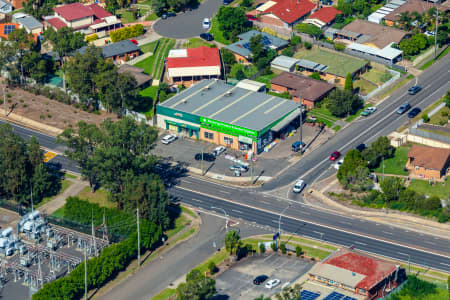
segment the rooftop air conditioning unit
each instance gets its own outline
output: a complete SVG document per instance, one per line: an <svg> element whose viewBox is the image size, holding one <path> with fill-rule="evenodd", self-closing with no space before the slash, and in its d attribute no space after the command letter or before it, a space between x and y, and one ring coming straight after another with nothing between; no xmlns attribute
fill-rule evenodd
<svg viewBox="0 0 450 300"><path fill-rule="evenodd" d="M211 88L209 86L205 86L203 89L203 91L207 91Z"/></svg>
<svg viewBox="0 0 450 300"><path fill-rule="evenodd" d="M226 97L227 95L227 97L232 95L232 92L231 91L227 91L225 94Z"/></svg>

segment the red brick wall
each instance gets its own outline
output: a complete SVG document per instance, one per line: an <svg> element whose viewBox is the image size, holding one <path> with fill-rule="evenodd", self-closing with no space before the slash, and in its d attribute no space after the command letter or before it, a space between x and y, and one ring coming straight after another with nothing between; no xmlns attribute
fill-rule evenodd
<svg viewBox="0 0 450 300"><path fill-rule="evenodd" d="M277 92L278 92L282 93L287 91L287 88L279 85L273 84L271 84L271 89Z"/></svg>
<svg viewBox="0 0 450 300"><path fill-rule="evenodd" d="M277 26L284 27L284 22L282 20L267 16L268 15L261 15L259 18L261 23L264 23L273 25Z"/></svg>
<svg viewBox="0 0 450 300"><path fill-rule="evenodd" d="M14 9L18 9L23 7L22 3L26 1L24 0L10 0L10 2L14 8Z"/></svg>

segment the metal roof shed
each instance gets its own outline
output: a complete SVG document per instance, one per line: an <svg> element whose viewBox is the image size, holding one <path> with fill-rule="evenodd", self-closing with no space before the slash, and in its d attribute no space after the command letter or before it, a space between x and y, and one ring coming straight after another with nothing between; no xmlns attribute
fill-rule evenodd
<svg viewBox="0 0 450 300"><path fill-rule="evenodd" d="M272 61L271 66L272 68L284 71L291 72L295 70L295 66L299 60L298 59L282 55L277 57Z"/></svg>

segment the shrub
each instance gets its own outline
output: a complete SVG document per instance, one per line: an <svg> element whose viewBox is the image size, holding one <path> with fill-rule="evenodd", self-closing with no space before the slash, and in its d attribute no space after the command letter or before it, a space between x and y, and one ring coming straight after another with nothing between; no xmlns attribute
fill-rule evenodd
<svg viewBox="0 0 450 300"><path fill-rule="evenodd" d="M299 36L293 36L291 39L290 44L294 46L295 46L301 43L301 37Z"/></svg>
<svg viewBox="0 0 450 300"><path fill-rule="evenodd" d="M310 42L306 42L305 40L304 45L304 47L309 50L312 48L312 44Z"/></svg>
<svg viewBox="0 0 450 300"><path fill-rule="evenodd" d="M87 41L85 42L90 42L94 41L98 39L98 35L96 34L91 34L93 35L86 36L85 40Z"/></svg>
<svg viewBox="0 0 450 300"><path fill-rule="evenodd" d="M425 123L429 122L430 118L429 117L426 113L422 114L421 119L422 117L422 119Z"/></svg>
<svg viewBox="0 0 450 300"><path fill-rule="evenodd" d="M345 44L341 43L336 43L338 42L334 43L334 46L335 50L340 51L344 51L346 47Z"/></svg>
<svg viewBox="0 0 450 300"><path fill-rule="evenodd" d="M277 249L277 247L276 243L272 242L274 243L271 243L271 249L274 251L278 250Z"/></svg>
<svg viewBox="0 0 450 300"><path fill-rule="evenodd" d="M298 257L302 254L302 250L301 246L297 245L295 248L296 256Z"/></svg>
<svg viewBox="0 0 450 300"><path fill-rule="evenodd" d="M286 247L287 246L283 243L280 244L280 249L282 253L282 254L286 254L287 250Z"/></svg>
<svg viewBox="0 0 450 300"><path fill-rule="evenodd" d="M217 270L217 267L215 263L213 262L215 261L210 261L208 264L208 269L211 275L215 274Z"/></svg>
<svg viewBox="0 0 450 300"><path fill-rule="evenodd" d="M264 253L265 251L265 246L262 242L259 246L259 249L260 253Z"/></svg>
<svg viewBox="0 0 450 300"><path fill-rule="evenodd" d="M136 24L136 25L128 27L126 27L110 32L110 36L113 43L116 42L134 37L138 36L143 34L144 29L142 24Z"/></svg>

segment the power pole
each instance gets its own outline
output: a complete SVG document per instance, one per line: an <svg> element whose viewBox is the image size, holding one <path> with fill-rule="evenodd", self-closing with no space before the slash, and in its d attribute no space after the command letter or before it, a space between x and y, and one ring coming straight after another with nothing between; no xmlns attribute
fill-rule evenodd
<svg viewBox="0 0 450 300"><path fill-rule="evenodd" d="M202 145L201 156L201 174L203 177L204 173L203 159L204 151L203 147Z"/></svg>
<svg viewBox="0 0 450 300"><path fill-rule="evenodd" d="M139 220L139 208L137 208L137 229L138 245L138 265L139 267L141 263L140 262L140 237Z"/></svg>
<svg viewBox="0 0 450 300"><path fill-rule="evenodd" d="M253 184L253 158L254 157L250 157L251 163L251 184ZM253 154L251 155L253 156Z"/></svg>
<svg viewBox="0 0 450 300"><path fill-rule="evenodd" d="M94 251L95 256L97 256L97 249L96 245L95 232L93 220L93 208L92 210L92 220L91 224L92 232L92 237L93 241Z"/></svg>
<svg viewBox="0 0 450 300"><path fill-rule="evenodd" d="M84 272L85 278L85 300L87 300L87 261L86 250L87 242L84 246L84 256L85 268Z"/></svg>

